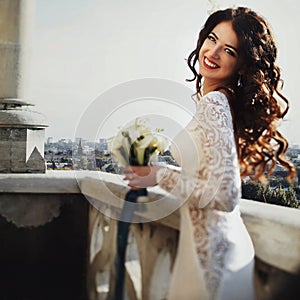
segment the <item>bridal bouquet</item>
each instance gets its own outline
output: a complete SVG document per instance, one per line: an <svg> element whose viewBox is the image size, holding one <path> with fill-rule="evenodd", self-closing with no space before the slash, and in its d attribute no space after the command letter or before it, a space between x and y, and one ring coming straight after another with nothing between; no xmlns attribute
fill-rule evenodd
<svg viewBox="0 0 300 300"><path fill-rule="evenodd" d="M124 167L129 165L136 166L144 166L149 164L151 158L155 155L162 154L166 149L168 145L168 140L160 133L164 130L157 128L154 130L147 126L147 120L137 118L134 123L134 124L126 128L120 130L117 135L109 140L109 149L113 158L118 161L119 165Z"/></svg>
<svg viewBox="0 0 300 300"><path fill-rule="evenodd" d="M120 129L117 135L108 141L109 149L111 155L118 163L121 167L132 166L147 166L154 155L162 154L166 149L168 145L168 141L161 133L162 129L157 129L153 130L147 126L147 120L143 119L137 118L133 125ZM125 198L125 202L123 206L118 224L117 241L117 253L115 266L116 268L116 273L115 286L118 287L115 291L114 299L123 299L124 292L125 264L125 257L129 227L133 217L135 210L139 209L140 211L146 208L143 206L138 207L134 204L142 201L137 199L147 198L147 188L136 188L132 187L126 194Z"/></svg>
<svg viewBox="0 0 300 300"><path fill-rule="evenodd" d="M168 141L161 133L162 129L157 129L153 130L146 125L147 121L139 118L137 118L133 125L120 130L117 135L109 140L109 149L113 158L118 161L118 164L124 167L129 165L134 166L144 166L148 165L152 156L157 155L164 152L168 145ZM138 202L146 202L137 199L141 199L147 198L147 188L132 188L126 193L125 202L121 212L120 219L118 223L117 240L117 253L115 266L116 268L116 281L115 286L118 287L115 291L114 299L123 299L125 274L125 257L130 221L131 223L134 213L134 211L138 209L136 205L132 205ZM146 209L140 204L140 211Z"/></svg>

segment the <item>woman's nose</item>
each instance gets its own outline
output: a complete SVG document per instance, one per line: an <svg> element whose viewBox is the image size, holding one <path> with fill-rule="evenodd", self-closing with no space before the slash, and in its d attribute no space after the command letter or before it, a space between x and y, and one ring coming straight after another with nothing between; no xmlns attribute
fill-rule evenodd
<svg viewBox="0 0 300 300"><path fill-rule="evenodd" d="M219 58L220 51L220 47L217 45L216 45L211 49L210 53L213 58Z"/></svg>

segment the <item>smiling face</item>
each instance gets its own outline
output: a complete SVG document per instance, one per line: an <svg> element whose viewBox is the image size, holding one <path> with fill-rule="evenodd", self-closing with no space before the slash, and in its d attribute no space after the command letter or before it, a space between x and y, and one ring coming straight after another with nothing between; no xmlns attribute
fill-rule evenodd
<svg viewBox="0 0 300 300"><path fill-rule="evenodd" d="M199 52L198 60L199 60L200 73L204 79L203 85L204 93L214 90L219 87L225 87L231 84L237 78L241 63L240 56L238 50L239 45L237 35L232 26L231 21L224 21L215 26L214 28L208 35L203 44Z"/></svg>

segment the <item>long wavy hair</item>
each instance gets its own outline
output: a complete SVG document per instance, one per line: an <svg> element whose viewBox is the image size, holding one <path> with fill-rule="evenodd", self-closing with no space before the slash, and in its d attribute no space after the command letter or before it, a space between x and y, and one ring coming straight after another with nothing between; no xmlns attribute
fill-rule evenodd
<svg viewBox="0 0 300 300"><path fill-rule="evenodd" d="M265 173L270 176L279 162L288 172L287 179L291 182L296 175L295 166L284 156L288 147L288 143L284 136L277 129L279 124L288 111L290 102L281 93L283 82L281 78L280 70L275 61L277 57L277 49L269 24L260 16L249 8L239 7L235 9L218 10L209 16L204 26L200 32L196 48L188 57L187 62L194 76L190 81L196 80L196 93L201 95L202 77L196 69L199 51L207 37L216 25L224 21L231 21L233 28L237 35L239 43L239 54L243 62L242 74L238 80L238 73L233 82L228 86L219 88L219 90L225 90L229 100L233 118L233 122L242 178L247 176L265 182Z"/></svg>

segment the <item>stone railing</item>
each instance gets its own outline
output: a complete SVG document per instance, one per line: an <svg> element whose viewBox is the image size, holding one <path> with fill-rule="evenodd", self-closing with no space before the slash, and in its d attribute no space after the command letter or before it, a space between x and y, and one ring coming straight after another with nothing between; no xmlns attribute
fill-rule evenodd
<svg viewBox="0 0 300 300"><path fill-rule="evenodd" d="M39 257L36 253L40 242L47 240L51 245L57 243L59 233L45 236L44 232L52 226L55 232L65 232L65 240L62 238L53 261L60 260L60 269L56 269L57 275L64 274L64 284L68 287L68 277L70 277L70 286L75 291L72 299L87 299L91 300L108 299L114 291L116 243L117 216L122 206L122 202L128 189L120 176L98 172L49 171L45 174L0 174L0 210L3 217L0 226L0 232L14 229L5 227L5 218L9 223L15 223L15 234L21 236L29 237L28 246L36 255L35 260ZM297 284L292 284L299 281L300 254L300 210L246 200L242 200L240 205L243 218L255 246L256 258L255 280L258 299L285 299L289 291L297 292ZM177 200L156 187L149 189L149 201L154 202L163 196L165 207L174 207L174 212L163 218L155 220L156 211L139 210L136 214L144 221L140 223L133 223L130 228L126 258L126 276L125 281L126 293L129 299L165 299L173 264L175 259L179 233L179 214L177 209ZM29 203L20 206L21 214L10 215L4 204L9 200L14 207L25 199ZM30 203L51 203L52 216L45 213L50 207L32 206L41 216L46 215L45 219L40 219L30 211ZM32 240L32 227L40 229L45 240ZM65 209L55 210L55 201L68 206L69 211ZM0 250L1 256L10 256L10 251L4 252ZM52 290L57 291L62 287L55 288L55 282L50 285ZM78 286L74 286L74 278L77 278ZM71 255L76 250L77 256ZM144 222L148 219L154 221ZM100 205L100 211L96 209ZM70 267L72 260L74 264Z"/></svg>

